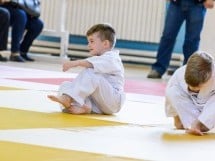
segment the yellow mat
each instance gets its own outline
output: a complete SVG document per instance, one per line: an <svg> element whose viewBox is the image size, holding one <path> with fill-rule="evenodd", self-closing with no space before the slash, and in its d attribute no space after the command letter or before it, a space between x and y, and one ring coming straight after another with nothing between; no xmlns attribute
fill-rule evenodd
<svg viewBox="0 0 215 161"><path fill-rule="evenodd" d="M173 126L172 119L167 119L164 113L164 103L163 99L158 100L156 97L147 98L143 95L137 98L137 95L129 95L124 107L119 113L112 115L74 115L61 113L58 104L54 103L47 99L47 94L55 88L51 87L46 88L46 84L36 84L28 82L24 85L19 81L17 85L14 79L10 82L14 87L7 86L7 79L0 87L0 161L72 161L136 161L140 160L157 161L214 161L215 131L211 131L206 135L199 137L186 134L184 130L175 130ZM28 91L18 87L27 87Z"/></svg>
<svg viewBox="0 0 215 161"><path fill-rule="evenodd" d="M168 161L205 161L203 160L214 161L214 151L215 137L214 133L210 133L207 135L200 137L186 134L183 130L175 130L170 127L144 127L130 126L112 126L77 128L78 127L55 129L35 129L7 130L0 131L0 137L4 144L0 144L0 148L5 147L13 150L19 146L18 150L13 153L10 157L10 150L6 152L8 159L14 160L15 156L19 157L19 150L25 149L21 153L24 161L29 159L24 157L31 153L33 157L37 157L37 156L34 152L35 145L38 153L43 153L38 155L38 159L40 159L42 155L49 160L53 159L51 154L45 151L55 151L57 156L61 156L61 153L67 153L66 156L70 155L71 158L79 161L90 158L104 157L104 161L110 156L116 156L122 159L132 158L130 160L141 159L139 160ZM59 160L65 161L68 159L63 157L61 159L56 157ZM12 144L9 142L15 142L20 144ZM8 146L7 143L3 141L9 141ZM80 156L76 155L76 152L81 155ZM0 152L4 152L5 149L2 150Z"/></svg>
<svg viewBox="0 0 215 161"><path fill-rule="evenodd" d="M138 159L126 158L108 155L104 155L100 154L83 152L79 151L65 150L61 149L51 148L22 144L7 142L0 142L0 157L1 161L138 161Z"/></svg>
<svg viewBox="0 0 215 161"><path fill-rule="evenodd" d="M107 126L111 126L122 125L122 123L115 122L102 120L95 119L87 117L80 116L78 115L74 115L62 113L46 113L27 111L4 108L0 107L0 120L1 124L0 125L0 129L20 129L25 128L23 129L32 128L50 128L71 127L78 127Z"/></svg>
<svg viewBox="0 0 215 161"><path fill-rule="evenodd" d="M23 90L20 88L8 87L4 86L0 86L0 90Z"/></svg>

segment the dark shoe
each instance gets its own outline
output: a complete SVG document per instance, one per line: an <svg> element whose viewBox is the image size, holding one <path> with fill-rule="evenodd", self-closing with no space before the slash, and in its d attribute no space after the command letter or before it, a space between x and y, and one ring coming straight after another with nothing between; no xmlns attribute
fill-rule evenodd
<svg viewBox="0 0 215 161"><path fill-rule="evenodd" d="M173 75L176 70L176 69L171 68L167 70L167 75L171 75L169 76Z"/></svg>
<svg viewBox="0 0 215 161"><path fill-rule="evenodd" d="M10 57L10 61L19 62L25 62L25 60L19 55L11 55Z"/></svg>
<svg viewBox="0 0 215 161"><path fill-rule="evenodd" d="M5 62L7 61L7 58L3 57L0 53L0 61Z"/></svg>
<svg viewBox="0 0 215 161"><path fill-rule="evenodd" d="M26 54L21 54L21 57L25 59L27 61L35 61L35 60L31 58Z"/></svg>
<svg viewBox="0 0 215 161"><path fill-rule="evenodd" d="M155 70L151 70L149 74L148 73L147 78L158 79L160 79L162 76L160 73Z"/></svg>

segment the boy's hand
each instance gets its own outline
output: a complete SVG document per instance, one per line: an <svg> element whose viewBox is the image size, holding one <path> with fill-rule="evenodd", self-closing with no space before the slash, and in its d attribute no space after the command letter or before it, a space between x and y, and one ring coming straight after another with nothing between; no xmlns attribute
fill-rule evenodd
<svg viewBox="0 0 215 161"><path fill-rule="evenodd" d="M186 133L193 135L202 136L203 134L203 132L201 132L200 127L198 121L196 121L192 124L191 128L186 130Z"/></svg>
<svg viewBox="0 0 215 161"><path fill-rule="evenodd" d="M209 8L210 9L214 7L214 0L207 0L203 3L205 7L205 8Z"/></svg>
<svg viewBox="0 0 215 161"><path fill-rule="evenodd" d="M187 133L194 135L201 136L205 134L202 132L205 132L209 130L206 126L201 123L201 122L197 120L192 123L194 124L192 124L190 129L186 130Z"/></svg>
<svg viewBox="0 0 215 161"><path fill-rule="evenodd" d="M70 68L77 67L79 64L78 60L74 60L76 61L67 61L63 63L63 70L64 72L69 70Z"/></svg>
<svg viewBox="0 0 215 161"><path fill-rule="evenodd" d="M203 132L202 133L199 129L195 128L190 128L192 129L188 129L187 128L186 133L194 135L200 136L204 135Z"/></svg>

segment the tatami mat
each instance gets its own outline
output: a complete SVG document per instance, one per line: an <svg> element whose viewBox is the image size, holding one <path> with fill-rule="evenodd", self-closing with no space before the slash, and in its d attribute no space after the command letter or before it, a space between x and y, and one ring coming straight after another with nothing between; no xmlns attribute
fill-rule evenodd
<svg viewBox="0 0 215 161"><path fill-rule="evenodd" d="M55 80L76 78L77 74L46 71L40 70L0 66L1 73L0 84L0 160L5 161L10 161L12 160L21 161L25 160L38 161L58 160L63 161L73 160L80 161L84 160L93 161L123 161L132 160L175 161L185 161L214 160L213 152L215 140L214 130L202 137L192 136L187 134L182 130L175 130L172 124L172 120L164 115L164 98L163 96L165 84L161 83L137 82L142 85L137 93L132 92L129 88L134 88L130 83L126 84L127 92L127 98L124 106L120 112L113 115L74 115L61 113L61 109L58 104L47 99L47 94L56 94L58 88L58 84L51 81ZM143 91L146 85L149 87ZM150 88L152 92L148 92Z"/></svg>

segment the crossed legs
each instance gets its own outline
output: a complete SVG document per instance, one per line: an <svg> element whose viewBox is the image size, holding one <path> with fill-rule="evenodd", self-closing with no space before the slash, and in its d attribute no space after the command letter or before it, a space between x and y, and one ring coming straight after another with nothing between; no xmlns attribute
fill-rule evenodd
<svg viewBox="0 0 215 161"><path fill-rule="evenodd" d="M91 108L88 106L84 104L82 107L78 107L71 104L75 101L71 98L71 97L65 94L64 94L60 96L50 95L47 96L49 99L62 105L65 108L62 110L64 113L77 114L87 114L91 112Z"/></svg>

